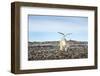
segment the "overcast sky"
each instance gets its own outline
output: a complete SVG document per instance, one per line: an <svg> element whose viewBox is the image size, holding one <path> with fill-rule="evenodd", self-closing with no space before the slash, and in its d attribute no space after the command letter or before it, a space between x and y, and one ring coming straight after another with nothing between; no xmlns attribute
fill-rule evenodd
<svg viewBox="0 0 100 76"><path fill-rule="evenodd" d="M61 39L62 35L61 35L58 33L56 32L61 32L66 34L67 33L71 33L73 34L65 38L69 40L71 38L73 40L84 41L88 41L88 18L86 17L76 17L72 16L74 17L68 16L43 16L29 15L28 17L29 23L28 21L29 30L28 28L29 41L56 41Z"/></svg>

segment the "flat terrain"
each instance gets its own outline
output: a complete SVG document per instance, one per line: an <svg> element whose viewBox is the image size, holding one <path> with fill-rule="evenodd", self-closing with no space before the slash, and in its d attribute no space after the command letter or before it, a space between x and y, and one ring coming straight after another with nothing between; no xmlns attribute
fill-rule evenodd
<svg viewBox="0 0 100 76"><path fill-rule="evenodd" d="M59 50L60 46L59 45L59 41L52 41L38 42L28 42L28 60L48 60L63 59L77 59L84 58L88 58L88 42L84 41L85 42L79 41L69 40L71 41L67 41L70 45L70 47L66 50L61 50L63 51Z"/></svg>

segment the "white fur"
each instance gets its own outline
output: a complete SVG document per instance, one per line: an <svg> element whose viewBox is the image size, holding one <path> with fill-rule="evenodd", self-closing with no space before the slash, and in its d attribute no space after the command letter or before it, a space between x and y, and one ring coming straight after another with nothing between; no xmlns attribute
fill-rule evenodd
<svg viewBox="0 0 100 76"><path fill-rule="evenodd" d="M62 38L60 42L60 50L63 51L63 50L66 51L67 51L67 50L69 46L69 44L68 44L66 39L64 38Z"/></svg>

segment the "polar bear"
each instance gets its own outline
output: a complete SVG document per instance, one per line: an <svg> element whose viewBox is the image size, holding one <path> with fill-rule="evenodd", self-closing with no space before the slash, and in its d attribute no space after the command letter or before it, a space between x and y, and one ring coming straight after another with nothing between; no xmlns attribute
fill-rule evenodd
<svg viewBox="0 0 100 76"><path fill-rule="evenodd" d="M63 35L63 36L59 43L60 49L62 51L67 51L68 47L70 46L65 37L66 36L72 34L70 33L69 33L65 35L64 33L58 32L59 34Z"/></svg>
<svg viewBox="0 0 100 76"><path fill-rule="evenodd" d="M60 49L62 51L67 51L67 50L69 46L69 44L68 44L66 39L64 38L63 37L60 41L60 45L59 43Z"/></svg>

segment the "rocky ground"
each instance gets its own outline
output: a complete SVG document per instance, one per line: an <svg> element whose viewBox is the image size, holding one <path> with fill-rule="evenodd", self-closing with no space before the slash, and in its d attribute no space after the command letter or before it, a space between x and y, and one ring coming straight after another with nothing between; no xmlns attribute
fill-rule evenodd
<svg viewBox="0 0 100 76"><path fill-rule="evenodd" d="M28 50L28 60L48 60L63 59L74 59L87 58L88 56L88 49L87 42L77 42L73 41L72 43L71 41L71 46L66 50L61 50L63 51L59 50L59 44L58 46L59 42L51 42L37 43L31 42L33 43L29 43ZM50 44L53 43L52 45Z"/></svg>

